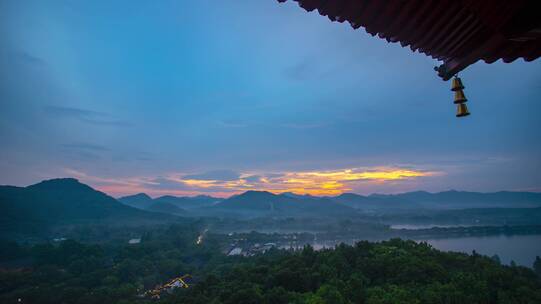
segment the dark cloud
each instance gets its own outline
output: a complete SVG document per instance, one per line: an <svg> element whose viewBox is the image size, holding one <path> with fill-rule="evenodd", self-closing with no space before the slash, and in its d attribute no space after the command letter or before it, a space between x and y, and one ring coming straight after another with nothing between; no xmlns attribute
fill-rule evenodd
<svg viewBox="0 0 541 304"><path fill-rule="evenodd" d="M150 154L145 152L141 152L134 158L138 161L150 161L155 160L153 156Z"/></svg>
<svg viewBox="0 0 541 304"><path fill-rule="evenodd" d="M149 182L149 183L145 185L149 188L155 189L176 190L194 190L192 189L194 188L189 186L184 183L176 181L163 177L157 177Z"/></svg>
<svg viewBox="0 0 541 304"><path fill-rule="evenodd" d="M226 181L238 180L240 178L240 174L237 172L230 170L216 170L214 171L209 171L204 173L198 174L187 175L182 177L184 179L209 180L213 180Z"/></svg>
<svg viewBox="0 0 541 304"><path fill-rule="evenodd" d="M86 162L95 162L101 160L102 158L99 154L92 152L94 151L82 150L68 150L64 153L66 157L67 158L73 160L81 161Z"/></svg>
<svg viewBox="0 0 541 304"><path fill-rule="evenodd" d="M314 72L314 68L313 64L306 60L305 60L287 68L284 70L284 74L287 78L298 81L302 81L307 79L313 76Z"/></svg>
<svg viewBox="0 0 541 304"><path fill-rule="evenodd" d="M18 61L22 63L31 65L36 66L46 66L46 62L43 59L33 55L25 51L19 51L17 52L13 52L13 57Z"/></svg>
<svg viewBox="0 0 541 304"><path fill-rule="evenodd" d="M224 121L219 121L218 124L223 127L234 128L243 128L248 126L249 125L240 121L232 120L222 120Z"/></svg>
<svg viewBox="0 0 541 304"><path fill-rule="evenodd" d="M116 119L109 114L101 112L77 108L70 107L52 106L45 106L44 111L48 114L54 116L58 118L62 118L75 119L85 123L93 124L97 125L116 126L127 126L131 125L127 122Z"/></svg>
<svg viewBox="0 0 541 304"><path fill-rule="evenodd" d="M328 125L329 124L319 123L284 123L279 126L286 128L299 129L311 129L324 127Z"/></svg>
<svg viewBox="0 0 541 304"><path fill-rule="evenodd" d="M71 143L69 144L62 144L63 149L64 148L78 150L98 151L110 151L110 149L104 146L95 144L87 143Z"/></svg>
<svg viewBox="0 0 541 304"><path fill-rule="evenodd" d="M106 147L94 144L81 142L77 143L63 144L61 145L64 154L69 158L81 161L89 162L97 161L102 158L100 153L105 152L111 150Z"/></svg>
<svg viewBox="0 0 541 304"><path fill-rule="evenodd" d="M266 175L265 173L265 178L273 179L274 178L279 178L283 177L284 174L280 173L267 173Z"/></svg>
<svg viewBox="0 0 541 304"><path fill-rule="evenodd" d="M139 161L152 161L153 159L154 158L146 157L136 157L136 160Z"/></svg>
<svg viewBox="0 0 541 304"><path fill-rule="evenodd" d="M243 179L250 183L256 183L260 182L262 177L259 175L253 175L245 177Z"/></svg>

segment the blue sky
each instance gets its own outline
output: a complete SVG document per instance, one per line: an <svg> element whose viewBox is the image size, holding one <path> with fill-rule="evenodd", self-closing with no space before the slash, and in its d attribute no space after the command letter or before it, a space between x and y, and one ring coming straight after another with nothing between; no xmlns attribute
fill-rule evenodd
<svg viewBox="0 0 541 304"><path fill-rule="evenodd" d="M449 82L442 82L432 69L438 62L424 55L368 35L363 29L354 30L347 24L333 23L315 12L307 13L292 2L281 4L274 1L201 1L0 1L0 184L26 185L50 177L73 176L115 196L144 190L153 195L206 193L224 196L248 189L329 194L344 192L373 193L393 193L414 190L441 191L451 189L479 191L516 190L541 191L541 62L476 63L461 73L472 116L456 120Z"/></svg>

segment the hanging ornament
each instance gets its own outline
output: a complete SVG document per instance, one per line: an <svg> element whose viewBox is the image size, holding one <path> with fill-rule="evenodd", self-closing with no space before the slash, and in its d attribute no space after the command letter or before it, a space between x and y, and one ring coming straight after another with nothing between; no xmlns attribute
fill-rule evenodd
<svg viewBox="0 0 541 304"><path fill-rule="evenodd" d="M462 117L470 115L470 114L467 107L465 103L462 103L457 105L457 110L456 117Z"/></svg>
<svg viewBox="0 0 541 304"><path fill-rule="evenodd" d="M466 105L467 99L463 91L464 87L461 80L458 76L454 75L456 76L452 79L452 82L451 91L454 91L454 102L457 106L456 118L457 117L464 117L470 115L470 114Z"/></svg>

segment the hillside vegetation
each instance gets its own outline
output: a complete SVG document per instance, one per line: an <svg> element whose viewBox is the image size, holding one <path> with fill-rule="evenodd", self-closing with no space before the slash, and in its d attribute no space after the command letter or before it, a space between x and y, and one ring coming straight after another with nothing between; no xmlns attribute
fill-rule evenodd
<svg viewBox="0 0 541 304"><path fill-rule="evenodd" d="M116 242L99 245L86 245L70 240L54 244L42 244L31 247L20 246L13 243L2 243L2 248L12 249L1 253L3 265L16 264L21 260L31 261L25 268L7 269L0 273L0 303L14 303L20 298L26 303L200 303L266 303L270 304L293 303L369 303L541 303L541 281L530 268L500 265L498 261L475 253L469 254L441 252L424 243L395 239L378 243L362 241L353 246L341 245L333 249L314 251L310 246L298 251L272 250L264 254L251 257L228 257L220 251L220 236L207 235L203 244L197 245L195 241L201 227L176 225L169 228L145 233L140 244L134 245ZM174 277L190 273L199 281L187 289L178 289L172 294L163 296L159 301L137 296L147 290Z"/></svg>

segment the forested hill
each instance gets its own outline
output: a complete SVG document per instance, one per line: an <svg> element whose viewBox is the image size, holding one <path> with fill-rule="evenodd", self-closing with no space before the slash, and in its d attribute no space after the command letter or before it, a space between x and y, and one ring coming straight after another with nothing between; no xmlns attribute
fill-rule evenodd
<svg viewBox="0 0 541 304"><path fill-rule="evenodd" d="M166 230L146 235L138 245L118 244L106 245L86 245L70 240L54 245L36 245L31 248L2 243L5 248L13 248L10 259L25 257L33 259L33 265L25 270L0 271L0 303L16 303L20 297L26 303L165 303L284 304L288 303L309 304L333 304L440 303L453 304L476 303L541 303L541 261L538 257L535 267L537 274L529 268L499 265L498 259L479 255L441 252L424 243L395 239L379 243L360 242L353 246L340 245L335 249L315 251L310 247L295 252L273 249L265 254L251 257L225 256L216 245L219 238L210 234L202 245L196 244L197 231L186 227L173 226ZM180 288L158 300L140 297L141 293L173 278L188 273L198 280L188 289Z"/></svg>
<svg viewBox="0 0 541 304"><path fill-rule="evenodd" d="M271 303L275 304L296 303L331 303L336 304L359 303L375 304L394 303L447 303L451 304L476 303L541 303L541 280L531 269L513 266L503 266L495 259L473 253L469 255L460 253L441 252L424 243L418 244L413 241L403 241L398 238L380 243L360 242L353 246L341 245L333 249L315 251L310 247L295 253L276 251L263 257L245 260L242 264L222 272L217 276L210 276L192 289L178 292L168 303ZM541 265L536 265L537 272L541 271Z"/></svg>
<svg viewBox="0 0 541 304"><path fill-rule="evenodd" d="M144 210L155 211L167 213L171 213L184 214L188 211L195 209L204 208L212 205L221 200L221 199L209 196L201 195L190 197L178 197L167 195L153 199L145 193L141 193L133 195L121 197L117 200L128 206Z"/></svg>
<svg viewBox="0 0 541 304"><path fill-rule="evenodd" d="M352 193L345 193L335 197L329 197L334 201L359 209L384 210L398 210L403 209L407 210L430 209L459 209L482 208L534 208L541 207L541 193L529 192L514 192L504 191L489 193L472 192L451 190L437 193L431 193L423 191L409 192L391 195L373 194L368 196L364 196Z"/></svg>
<svg viewBox="0 0 541 304"><path fill-rule="evenodd" d="M286 216L309 217L348 216L355 215L356 211L350 207L336 203L326 198L316 197L295 197L287 195L278 195L264 191L248 191L238 195L233 196L218 203L211 208L215 211L220 211L237 215L248 215L256 217L273 216Z"/></svg>
<svg viewBox="0 0 541 304"><path fill-rule="evenodd" d="M125 221L134 221L160 219L167 216L143 211L123 205L113 198L71 178L48 180L26 187L0 186L0 217L1 223L0 232L4 234L13 232L28 233L34 235L46 228L61 223L68 223L76 221L91 221L95 223L102 221L120 222Z"/></svg>

